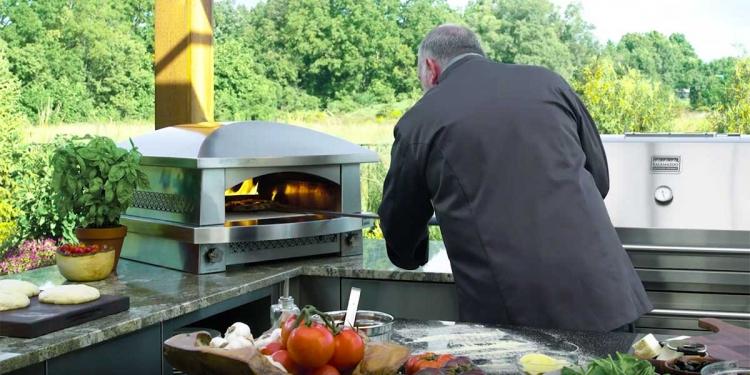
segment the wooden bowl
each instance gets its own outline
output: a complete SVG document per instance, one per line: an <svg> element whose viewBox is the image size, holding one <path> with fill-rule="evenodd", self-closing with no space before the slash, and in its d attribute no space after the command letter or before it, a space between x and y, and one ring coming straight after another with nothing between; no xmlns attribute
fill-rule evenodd
<svg viewBox="0 0 750 375"><path fill-rule="evenodd" d="M56 254L56 261L59 272L68 280L81 282L96 281L104 279L112 272L115 262L115 258L116 252L113 250L103 251L88 255L69 256L58 252Z"/></svg>

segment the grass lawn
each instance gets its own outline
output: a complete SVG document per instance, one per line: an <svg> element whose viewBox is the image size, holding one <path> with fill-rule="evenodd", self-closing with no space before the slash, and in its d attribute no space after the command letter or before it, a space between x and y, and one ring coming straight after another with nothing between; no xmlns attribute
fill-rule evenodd
<svg viewBox="0 0 750 375"><path fill-rule="evenodd" d="M336 136L358 144L392 144L394 120L384 120L378 121L374 120L357 123L350 122L340 117L328 116L312 122L307 122L301 118L285 118L282 122L301 126ZM134 122L123 122L81 123L40 126L29 126L26 130L25 135L28 142L43 143L51 141L57 135L63 134L84 135L89 134L107 136L117 141L121 141L131 137L154 131L154 125L152 121L136 121Z"/></svg>

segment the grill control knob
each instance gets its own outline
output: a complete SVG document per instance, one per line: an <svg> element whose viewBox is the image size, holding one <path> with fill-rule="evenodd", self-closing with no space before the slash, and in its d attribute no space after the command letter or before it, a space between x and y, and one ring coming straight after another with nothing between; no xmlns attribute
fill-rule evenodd
<svg viewBox="0 0 750 375"><path fill-rule="evenodd" d="M223 251L219 249L213 248L212 248L207 251L205 255L207 259L208 263L218 263L222 261L223 259Z"/></svg>
<svg viewBox="0 0 750 375"><path fill-rule="evenodd" d="M656 188L655 194L654 196L655 200L658 204L665 205L671 203L673 199L673 193L670 187L662 185Z"/></svg>

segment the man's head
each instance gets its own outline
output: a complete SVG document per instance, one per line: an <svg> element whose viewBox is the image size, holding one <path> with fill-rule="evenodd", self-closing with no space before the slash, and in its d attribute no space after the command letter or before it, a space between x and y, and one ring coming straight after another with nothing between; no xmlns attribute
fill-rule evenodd
<svg viewBox="0 0 750 375"><path fill-rule="evenodd" d="M437 27L429 32L420 44L418 54L418 75L424 91L426 91L437 85L440 76L451 60L460 55L468 53L484 54L477 36L468 28L461 26L449 24L445 24Z"/></svg>

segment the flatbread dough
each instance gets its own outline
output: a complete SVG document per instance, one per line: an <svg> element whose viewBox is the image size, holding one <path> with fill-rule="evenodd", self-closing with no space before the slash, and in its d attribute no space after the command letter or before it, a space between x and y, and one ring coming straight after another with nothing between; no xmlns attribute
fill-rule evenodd
<svg viewBox="0 0 750 375"><path fill-rule="evenodd" d="M30 304L30 300L25 294L15 291L0 291L0 311L4 311L17 309L26 307Z"/></svg>
<svg viewBox="0 0 750 375"><path fill-rule="evenodd" d="M96 300L96 299L100 298L100 292L95 288L81 284L75 284L73 285L66 285L58 286L42 291L39 297L39 301L43 303L54 304L80 304Z"/></svg>
<svg viewBox="0 0 750 375"><path fill-rule="evenodd" d="M30 282L18 280L9 279L0 280L0 291L13 291L22 293L28 297L32 297L37 295L40 293L40 289L34 284Z"/></svg>

